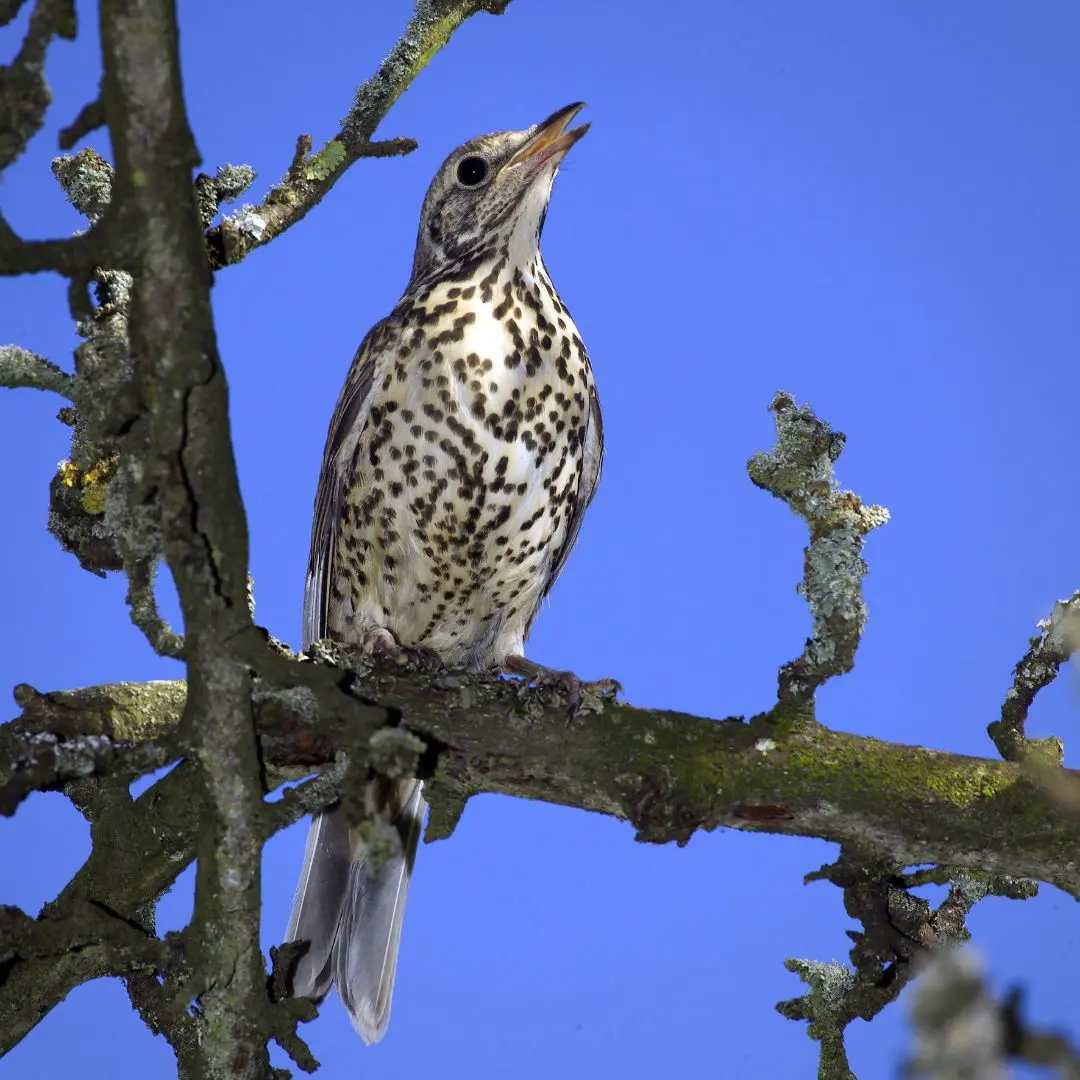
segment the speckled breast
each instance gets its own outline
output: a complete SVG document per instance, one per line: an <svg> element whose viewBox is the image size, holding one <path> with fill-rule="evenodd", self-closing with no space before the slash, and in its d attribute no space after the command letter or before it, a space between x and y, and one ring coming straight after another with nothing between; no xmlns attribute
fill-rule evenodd
<svg viewBox="0 0 1080 1080"><path fill-rule="evenodd" d="M361 630L372 625L387 626L401 644L427 647L451 663L497 664L520 646L544 591L578 499L592 386L591 367L577 330L539 262L530 267L501 273L498 265L474 283L442 283L399 307L400 329L378 361L368 420L358 443L339 535L341 561L357 568L349 622Z"/></svg>

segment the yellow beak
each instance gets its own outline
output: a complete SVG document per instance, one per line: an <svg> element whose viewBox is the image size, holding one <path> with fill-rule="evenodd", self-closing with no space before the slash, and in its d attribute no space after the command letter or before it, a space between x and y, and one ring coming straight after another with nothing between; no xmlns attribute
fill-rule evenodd
<svg viewBox="0 0 1080 1080"><path fill-rule="evenodd" d="M569 124L584 106L582 101L565 107L555 113L538 126L539 130L510 161L506 167L512 167L529 160L537 166L558 155L560 159L587 131L590 125L586 124L567 130Z"/></svg>

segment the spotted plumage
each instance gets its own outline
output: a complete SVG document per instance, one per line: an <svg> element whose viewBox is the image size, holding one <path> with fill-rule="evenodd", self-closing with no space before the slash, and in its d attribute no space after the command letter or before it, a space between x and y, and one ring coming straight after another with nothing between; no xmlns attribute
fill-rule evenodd
<svg viewBox="0 0 1080 1080"><path fill-rule="evenodd" d="M587 351L543 264L539 242L552 184L562 158L587 128L566 129L581 105L572 105L528 130L486 136L459 147L440 168L424 201L411 282L394 311L371 330L359 348L332 418L316 502L304 619L305 645L327 636L381 652L413 647L433 652L446 665L533 671L522 647L541 602L564 566L599 478L603 448L601 416ZM402 855L373 876L363 861L363 847L336 810L314 818L287 937L312 942L294 974L293 993L321 998L335 984L359 1032L369 1043L381 1037L388 1019L401 921L424 805L418 782L373 783L366 795L371 808L394 823L402 840Z"/></svg>

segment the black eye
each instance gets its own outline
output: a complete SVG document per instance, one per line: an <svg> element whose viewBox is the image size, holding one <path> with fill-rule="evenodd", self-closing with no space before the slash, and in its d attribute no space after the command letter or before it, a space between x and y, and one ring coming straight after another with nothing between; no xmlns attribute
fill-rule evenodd
<svg viewBox="0 0 1080 1080"><path fill-rule="evenodd" d="M467 187L475 186L484 181L488 174L488 163L480 156L469 156L462 159L458 164L456 172L457 178L460 183Z"/></svg>

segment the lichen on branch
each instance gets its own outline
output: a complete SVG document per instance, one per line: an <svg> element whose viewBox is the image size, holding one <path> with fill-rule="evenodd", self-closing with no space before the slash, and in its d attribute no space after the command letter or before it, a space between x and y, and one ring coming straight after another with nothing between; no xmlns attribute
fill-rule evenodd
<svg viewBox="0 0 1080 1080"><path fill-rule="evenodd" d="M881 506L866 506L856 494L838 489L833 468L844 448L845 437L817 418L808 407L799 407L791 396L781 391L771 402L778 439L773 451L756 453L747 466L751 481L783 501L809 526L811 541L805 550L804 573L800 589L809 606L814 626L802 654L779 670L780 701L805 707L812 706L815 692L828 678L851 670L868 614L861 585L868 569L861 553L866 534L888 521L888 511Z"/></svg>
<svg viewBox="0 0 1080 1080"><path fill-rule="evenodd" d="M404 31L375 73L355 91L354 99L336 135L313 155L310 135L299 136L290 168L259 204L243 207L206 232L206 249L211 266L217 269L236 263L301 220L327 194L352 164L364 157L384 157L408 154L417 146L413 139L401 138L372 142L374 133L391 108L436 53L447 44L455 31L470 17L481 12L502 14L510 0L418 0Z"/></svg>

